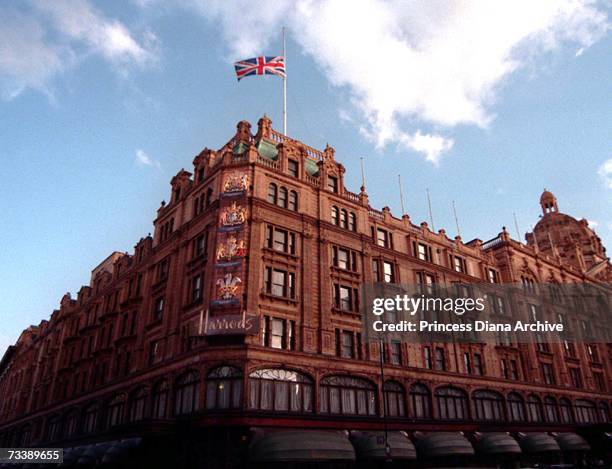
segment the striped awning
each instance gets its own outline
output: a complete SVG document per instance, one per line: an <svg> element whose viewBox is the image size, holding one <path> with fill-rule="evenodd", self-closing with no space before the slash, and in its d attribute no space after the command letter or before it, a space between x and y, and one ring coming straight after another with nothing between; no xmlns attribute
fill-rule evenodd
<svg viewBox="0 0 612 469"><path fill-rule="evenodd" d="M560 433L555 436L556 441L563 452L564 451L589 451L591 448L587 441L579 435L575 433Z"/></svg>
<svg viewBox="0 0 612 469"><path fill-rule="evenodd" d="M419 437L416 441L416 447L419 458L436 458L452 456L468 456L474 454L474 449L469 441L459 432L439 432L437 433L430 433Z"/></svg>
<svg viewBox="0 0 612 469"><path fill-rule="evenodd" d="M350 435L351 442L355 448L357 459L372 460L385 460L387 457L384 432L352 431ZM390 431L387 435L387 441L390 448L390 457L394 460L402 459L407 460L416 460L416 450L413 444L405 433L397 431Z"/></svg>
<svg viewBox="0 0 612 469"><path fill-rule="evenodd" d="M483 454L493 455L514 454L521 454L521 448L517 441L508 433L500 432L491 432L489 433L484 433L477 435L475 443L476 451Z"/></svg>
<svg viewBox="0 0 612 469"><path fill-rule="evenodd" d="M559 446L553 437L545 433L528 433L522 435L519 439L519 443L524 453L533 453L556 452L561 451Z"/></svg>

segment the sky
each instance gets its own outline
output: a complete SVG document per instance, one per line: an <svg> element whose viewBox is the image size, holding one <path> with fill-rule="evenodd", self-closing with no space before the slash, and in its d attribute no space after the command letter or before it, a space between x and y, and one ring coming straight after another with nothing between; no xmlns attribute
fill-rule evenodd
<svg viewBox="0 0 612 469"><path fill-rule="evenodd" d="M493 238L505 225L516 239L515 212L521 239L539 219L539 196L545 187L556 194L561 211L587 220L612 250L612 141L610 2L549 0L527 1L355 0L351 2L310 0L238 1L208 0L139 0L107 2L88 0L10 0L0 3L0 252L0 354L26 327L50 316L65 292L75 293L89 282L91 270L114 250L131 252L139 239L152 231L152 222L161 201L169 197L169 179L182 168L191 169L193 157L205 147L219 148L234 135L236 122L246 119L254 125L265 112L282 131L282 80L274 76L235 79L232 62L258 55L281 55L281 27L287 27L288 134L320 150L329 142L346 168L346 186L357 193L360 185L360 157L364 160L369 200L374 208L390 207L394 215L401 216L397 175L402 175L406 211L416 224L429 219L426 191L430 192L435 230L443 227L452 238L457 232L452 206L454 200L462 240Z"/></svg>

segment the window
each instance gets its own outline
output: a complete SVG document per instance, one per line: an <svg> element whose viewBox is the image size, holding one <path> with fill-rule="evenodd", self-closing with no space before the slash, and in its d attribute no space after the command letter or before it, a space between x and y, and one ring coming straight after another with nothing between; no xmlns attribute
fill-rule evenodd
<svg viewBox="0 0 612 469"><path fill-rule="evenodd" d="M372 266L373 276L374 282L380 282L381 280L379 265L379 261L377 260L373 260L372 262Z"/></svg>
<svg viewBox="0 0 612 469"><path fill-rule="evenodd" d="M503 297L497 295L491 294L489 295L492 308L494 313L500 315L505 315L506 310L505 301Z"/></svg>
<svg viewBox="0 0 612 469"><path fill-rule="evenodd" d="M499 393L486 390L480 390L473 393L476 416L476 419L484 421L500 421L504 420L504 403L503 398Z"/></svg>
<svg viewBox="0 0 612 469"><path fill-rule="evenodd" d="M83 431L86 433L92 433L97 430L99 413L99 409L96 404L92 404L85 409L83 416Z"/></svg>
<svg viewBox="0 0 612 469"><path fill-rule="evenodd" d="M360 378L349 376L329 376L321 379L320 390L320 413L327 414L358 415L376 415L376 387L370 382Z"/></svg>
<svg viewBox="0 0 612 469"><path fill-rule="evenodd" d="M242 393L242 371L237 368L229 366L222 366L212 370L208 373L206 387L206 408L210 410L217 409L233 409L241 407Z"/></svg>
<svg viewBox="0 0 612 469"><path fill-rule="evenodd" d="M205 255L207 251L207 238L209 233L205 232L196 237L194 241L194 245L193 254L194 258Z"/></svg>
<svg viewBox="0 0 612 469"><path fill-rule="evenodd" d="M288 164L288 171L290 175L297 178L299 175L299 165L298 161L292 159L288 159L287 166Z"/></svg>
<svg viewBox="0 0 612 469"><path fill-rule="evenodd" d="M128 417L130 422L140 421L140 420L144 419L145 415L147 397L147 393L145 387L140 387L131 393L129 400L128 413Z"/></svg>
<svg viewBox="0 0 612 469"><path fill-rule="evenodd" d="M348 226L348 213L346 209L341 209L340 212L340 219L339 226L342 228L346 229Z"/></svg>
<svg viewBox="0 0 612 469"><path fill-rule="evenodd" d="M466 393L460 389L452 387L440 387L435 392L435 397L440 419L447 420L462 420L467 419L469 415L468 406L468 398Z"/></svg>
<svg viewBox="0 0 612 469"><path fill-rule="evenodd" d="M47 423L47 441L53 441L58 440L61 436L61 419L59 415L57 415L50 418Z"/></svg>
<svg viewBox="0 0 612 469"><path fill-rule="evenodd" d="M561 398L559 401L560 417L562 423L572 423L573 419L572 406L570 401L566 398Z"/></svg>
<svg viewBox="0 0 612 469"><path fill-rule="evenodd" d="M579 369L578 368L570 367L569 369L570 379L572 386L577 388L581 388L582 386L582 377Z"/></svg>
<svg viewBox="0 0 612 469"><path fill-rule="evenodd" d="M376 237L377 245L386 248L390 248L390 246L389 233L385 230L379 227L376 231L377 239Z"/></svg>
<svg viewBox="0 0 612 469"><path fill-rule="evenodd" d="M346 358L355 358L354 335L352 331L343 331L336 329L337 355Z"/></svg>
<svg viewBox="0 0 612 469"><path fill-rule="evenodd" d="M155 300L153 315L153 319L154 321L161 320L163 316L164 304L164 297L160 297Z"/></svg>
<svg viewBox="0 0 612 469"><path fill-rule="evenodd" d="M435 361L436 369L441 371L445 371L446 369L446 360L444 348L438 347L435 350Z"/></svg>
<svg viewBox="0 0 612 469"><path fill-rule="evenodd" d="M530 395L527 399L527 408L528 414L527 412L529 422L543 422L543 412L542 403L539 397L534 395Z"/></svg>
<svg viewBox="0 0 612 469"><path fill-rule="evenodd" d="M294 211L298 211L298 195L296 191L292 190L289 193L288 208L289 210Z"/></svg>
<svg viewBox="0 0 612 469"><path fill-rule="evenodd" d="M384 281L386 283L395 283L395 268L393 263L387 261L383 261L383 265Z"/></svg>
<svg viewBox="0 0 612 469"><path fill-rule="evenodd" d="M548 396L544 398L544 415L547 422L552 423L558 422L559 420L557 404L556 400L552 396Z"/></svg>
<svg viewBox="0 0 612 469"><path fill-rule="evenodd" d="M78 412L75 411L70 413L66 416L65 423L65 436L68 437L76 435L78 431L78 422L79 424ZM27 446L30 441L22 441L22 446Z"/></svg>
<svg viewBox="0 0 612 469"><path fill-rule="evenodd" d="M600 402L598 406L599 412L599 416L600 420L602 423L606 423L610 421L609 414L609 409L608 404L604 402Z"/></svg>
<svg viewBox="0 0 612 469"><path fill-rule="evenodd" d="M596 423L598 419L597 416L597 410L595 405L592 401L581 399L577 399L574 406L575 407L576 419L577 423L583 424Z"/></svg>
<svg viewBox="0 0 612 469"><path fill-rule="evenodd" d="M266 228L266 245L267 247L276 251L294 255L295 251L296 237L295 233L268 225Z"/></svg>
<svg viewBox="0 0 612 469"><path fill-rule="evenodd" d="M295 274L269 267L265 267L265 289L266 293L279 297L295 299Z"/></svg>
<svg viewBox="0 0 612 469"><path fill-rule="evenodd" d="M427 346L426 345L423 349L423 355L424 367L427 369L432 369L433 367L431 351L431 347Z"/></svg>
<svg viewBox="0 0 612 469"><path fill-rule="evenodd" d="M190 297L192 302L200 301L202 298L202 275L197 275L191 279L191 292Z"/></svg>
<svg viewBox="0 0 612 469"><path fill-rule="evenodd" d="M418 259L429 262L432 262L433 257L432 248L426 244L422 243L413 242L413 247L415 255Z"/></svg>
<svg viewBox="0 0 612 469"><path fill-rule="evenodd" d="M594 370L593 374L593 378L595 383L595 387L600 391L606 391L606 387L604 377L602 372L595 372Z"/></svg>
<svg viewBox="0 0 612 469"><path fill-rule="evenodd" d="M161 340L151 341L149 348L149 365L153 365L160 362L162 358L161 347Z"/></svg>
<svg viewBox="0 0 612 469"><path fill-rule="evenodd" d="M355 213L351 212L349 214L348 225L348 229L351 231L355 232L356 230L357 224L356 217Z"/></svg>
<svg viewBox="0 0 612 469"><path fill-rule="evenodd" d="M393 340L392 340L390 344L391 358L391 364L396 365L401 365L402 363L402 353L401 342Z"/></svg>
<svg viewBox="0 0 612 469"><path fill-rule="evenodd" d="M268 192L267 201L272 204L277 204L278 198L278 187L275 183L270 183L268 187Z"/></svg>
<svg viewBox="0 0 612 469"><path fill-rule="evenodd" d="M329 191L334 193L338 193L339 186L338 185L338 178L334 176L328 176L327 181L327 187Z"/></svg>
<svg viewBox="0 0 612 469"><path fill-rule="evenodd" d="M546 363L542 363L541 366L542 375L543 379L546 384L552 385L556 383L555 377L552 364Z"/></svg>
<svg viewBox="0 0 612 469"><path fill-rule="evenodd" d="M425 385L417 383L412 385L410 389L410 401L412 417L416 419L429 419L432 417L431 412L431 396L429 390Z"/></svg>
<svg viewBox="0 0 612 469"><path fill-rule="evenodd" d="M158 264L157 269L157 279L160 280L167 278L168 273L169 261L168 259L164 259Z"/></svg>
<svg viewBox="0 0 612 469"><path fill-rule="evenodd" d="M262 339L264 346L279 349L295 350L295 321L264 316L264 327Z"/></svg>
<svg viewBox="0 0 612 469"><path fill-rule="evenodd" d="M187 414L195 411L198 407L199 395L199 377L196 371L192 371L185 374L177 380L175 399L175 415Z"/></svg>
<svg viewBox="0 0 612 469"><path fill-rule="evenodd" d="M587 351L589 358L591 362L599 363L600 361L597 345L593 344L586 344Z"/></svg>
<svg viewBox="0 0 612 469"><path fill-rule="evenodd" d="M343 311L352 312L357 312L359 308L358 307L358 290L349 286L337 284L334 284L334 306L339 309Z"/></svg>
<svg viewBox="0 0 612 469"><path fill-rule="evenodd" d="M161 381L156 384L153 388L152 397L152 405L151 416L157 419L161 419L166 418L167 414L169 391L169 387L167 381Z"/></svg>
<svg viewBox="0 0 612 469"><path fill-rule="evenodd" d="M383 387L385 403L385 415L392 417L406 417L405 402L405 392L403 386L396 381L386 381Z"/></svg>
<svg viewBox="0 0 612 469"><path fill-rule="evenodd" d="M458 256L452 256L451 254L452 263L452 267L456 272L463 273L467 273L467 265L465 259L462 258Z"/></svg>
<svg viewBox="0 0 612 469"><path fill-rule="evenodd" d="M513 380L519 380L519 374L517 362L516 360L510 360L510 378Z"/></svg>
<svg viewBox="0 0 612 469"><path fill-rule="evenodd" d="M334 266L341 269L351 271L357 271L357 267L356 252L348 249L335 246L332 246L332 261Z"/></svg>
<svg viewBox="0 0 612 469"><path fill-rule="evenodd" d="M278 195L278 204L280 207L287 208L288 198L288 190L284 187L280 187Z"/></svg>
<svg viewBox="0 0 612 469"><path fill-rule="evenodd" d="M339 212L340 214L338 207L334 206L332 206L331 209L331 223L335 225L339 225Z"/></svg>
<svg viewBox="0 0 612 469"><path fill-rule="evenodd" d="M498 274L496 270L489 268L487 270L487 274L489 283L498 283Z"/></svg>
<svg viewBox="0 0 612 469"><path fill-rule="evenodd" d="M107 425L109 428L118 425L122 423L123 419L124 403L125 403L124 396L117 396L109 402L107 409Z"/></svg>
<svg viewBox="0 0 612 469"><path fill-rule="evenodd" d="M422 272L417 272L417 281L421 294L425 294L430 295L434 294L435 290L435 278L433 274Z"/></svg>
<svg viewBox="0 0 612 469"><path fill-rule="evenodd" d="M464 355L464 365L465 371L467 374L471 374L472 372L472 370L471 357L469 352L464 352L463 357Z"/></svg>
<svg viewBox="0 0 612 469"><path fill-rule="evenodd" d="M517 422L521 422L525 421L525 414L524 401L520 394L516 393L510 393L507 399L508 417L510 421Z"/></svg>
<svg viewBox="0 0 612 469"><path fill-rule="evenodd" d="M249 377L249 405L250 409L287 412L313 412L313 398L314 386L311 378L301 373L282 369L265 369L252 372Z"/></svg>

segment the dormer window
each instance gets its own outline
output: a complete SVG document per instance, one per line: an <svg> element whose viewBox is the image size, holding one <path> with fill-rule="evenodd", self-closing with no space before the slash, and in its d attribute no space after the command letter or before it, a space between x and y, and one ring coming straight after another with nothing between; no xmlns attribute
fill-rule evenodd
<svg viewBox="0 0 612 469"><path fill-rule="evenodd" d="M289 159L288 162L288 171L290 175L297 178L299 175L299 163L295 160Z"/></svg>
<svg viewBox="0 0 612 469"><path fill-rule="evenodd" d="M338 193L338 178L334 176L328 176L327 185L327 187L329 191L334 193Z"/></svg>

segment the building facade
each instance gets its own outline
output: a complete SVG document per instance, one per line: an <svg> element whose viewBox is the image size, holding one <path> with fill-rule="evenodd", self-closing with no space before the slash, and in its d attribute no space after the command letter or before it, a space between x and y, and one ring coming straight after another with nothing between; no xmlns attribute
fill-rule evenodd
<svg viewBox="0 0 612 469"><path fill-rule="evenodd" d="M25 330L0 361L0 447L51 446L78 447L136 437L155 442L151 447L164 447L169 460L191 468L206 460L209 465L240 466L256 458L255 438L271 429L401 433L413 442L437 432L459 432L475 446L486 432L509 432L513 435L569 433L598 439L610 425L611 348L609 343L518 344L510 340L494 344L412 344L393 341L384 345L381 374L381 347L362 338L361 290L366 283L381 282L447 286L456 283L521 283L528 286L546 283L587 283L601 287L604 311L609 313L611 266L600 240L585 222L560 213L554 195L545 191L541 200L543 216L524 244L511 238L506 230L487 242L448 237L443 229L433 232L425 221L416 226L406 214L396 219L387 207L380 211L370 207L365 186L356 194L344 187L344 169L329 146L322 152L276 132L265 115L253 132L248 122L238 122L235 136L218 151L204 149L193 161L193 173L182 169L171 180L171 199L157 210L154 234L138 241L133 254L115 252L93 270L91 284L64 296L51 318Z"/></svg>

